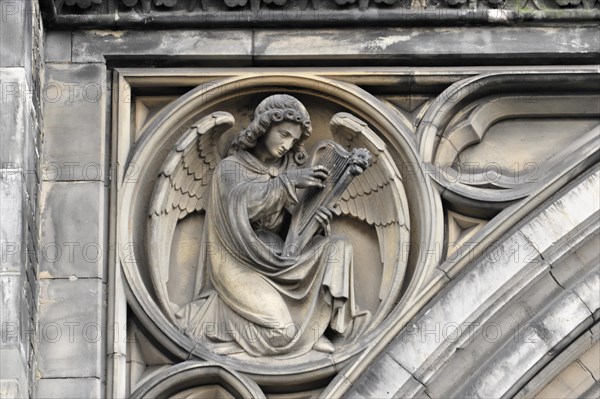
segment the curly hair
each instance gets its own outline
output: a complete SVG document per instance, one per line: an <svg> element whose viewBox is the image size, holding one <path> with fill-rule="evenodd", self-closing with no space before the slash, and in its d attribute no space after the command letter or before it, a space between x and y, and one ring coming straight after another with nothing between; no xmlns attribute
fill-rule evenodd
<svg viewBox="0 0 600 399"><path fill-rule="evenodd" d="M312 129L310 118L306 109L302 103L292 96L285 94L275 94L264 99L256 108L252 122L237 135L230 147L228 153L230 155L242 150L250 150L256 146L259 138L265 134L273 125L287 121L297 123L301 126L301 135L299 139L289 151L293 156L294 161L299 165L303 164L307 160L308 155L303 145L303 141L310 136Z"/></svg>

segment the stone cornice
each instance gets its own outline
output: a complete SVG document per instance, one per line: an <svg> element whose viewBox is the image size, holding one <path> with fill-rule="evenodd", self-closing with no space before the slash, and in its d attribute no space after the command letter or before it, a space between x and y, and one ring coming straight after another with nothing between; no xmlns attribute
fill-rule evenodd
<svg viewBox="0 0 600 399"><path fill-rule="evenodd" d="M189 28L194 27L270 27L407 26L456 26L481 24L500 25L518 23L536 24L543 23L571 23L592 22L600 20L600 0L330 0L326 1L320 0L41 0L46 24L50 27L63 28L163 27Z"/></svg>

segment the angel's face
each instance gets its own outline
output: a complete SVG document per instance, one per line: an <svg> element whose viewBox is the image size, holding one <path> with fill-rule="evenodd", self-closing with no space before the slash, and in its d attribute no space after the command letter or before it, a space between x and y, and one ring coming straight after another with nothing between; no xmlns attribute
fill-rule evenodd
<svg viewBox="0 0 600 399"><path fill-rule="evenodd" d="M280 159L292 148L301 137L302 131L300 124L286 121L271 126L262 138L262 146L264 150L268 154L271 159Z"/></svg>

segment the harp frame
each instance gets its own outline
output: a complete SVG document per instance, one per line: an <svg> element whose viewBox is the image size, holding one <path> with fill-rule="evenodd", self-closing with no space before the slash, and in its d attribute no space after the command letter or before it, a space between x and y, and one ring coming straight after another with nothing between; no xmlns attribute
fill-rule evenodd
<svg viewBox="0 0 600 399"><path fill-rule="evenodd" d="M317 210L322 207L333 209L353 179L371 165L371 156L367 149L361 148L356 148L349 151L339 144L330 140L323 140L318 143L312 153L311 157L310 166L322 165L329 170L329 174L323 182L324 188L314 187L306 189L301 197L293 215L283 249L282 256L292 258L298 256L313 236L321 227L315 217Z"/></svg>

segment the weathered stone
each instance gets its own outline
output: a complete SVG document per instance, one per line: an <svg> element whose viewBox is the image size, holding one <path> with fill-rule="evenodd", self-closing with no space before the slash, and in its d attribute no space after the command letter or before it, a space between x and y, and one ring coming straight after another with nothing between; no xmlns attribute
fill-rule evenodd
<svg viewBox="0 0 600 399"><path fill-rule="evenodd" d="M552 259L549 253L560 251L554 244L565 240L567 233L573 232L577 233L579 226L585 222L597 212L600 201L600 175L596 173L588 179L577 186L570 192L550 206L528 223L519 229L545 259Z"/></svg>
<svg viewBox="0 0 600 399"><path fill-rule="evenodd" d="M585 395L585 392L589 386L599 385L594 379L589 370L585 369L580 363L576 361L570 365L564 370L540 392L536 395L536 399L576 398L593 398L598 396L589 396Z"/></svg>
<svg viewBox="0 0 600 399"><path fill-rule="evenodd" d="M38 126L35 120L35 114L30 114L25 123L24 146L23 177L25 184L27 200L29 207L28 211L31 216L32 221L36 221L37 203L40 179L39 181L39 153L37 140Z"/></svg>
<svg viewBox="0 0 600 399"><path fill-rule="evenodd" d="M256 61L299 60L316 56L333 61L365 59L370 62L379 59L389 62L393 60L404 60L412 63L432 59L428 57L436 56L436 63L441 63L445 59L459 57L463 60L484 60L488 63L497 58L529 59L534 52L538 59L546 57L560 57L563 53L592 54L600 50L600 42L595 27L553 28L545 27L518 28L492 27L480 28L472 27L467 35L461 28L399 28L357 29L352 32L320 29L305 31L265 30L255 32L255 57ZM540 40L548 45L540 47ZM553 37L551 43L546 39Z"/></svg>
<svg viewBox="0 0 600 399"><path fill-rule="evenodd" d="M40 379L37 384L36 397L40 398L71 399L90 399L99 398L103 396L101 380L97 378L72 378L64 379L58 378L54 379Z"/></svg>
<svg viewBox="0 0 600 399"><path fill-rule="evenodd" d="M453 340L447 338L456 327L463 331L468 331L464 324L476 320L486 307L499 299L499 290L508 290L505 284L511 281L515 285L523 276L528 281L541 273L547 266L534 256L531 258L522 252L529 244L522 235L517 233L498 245L491 247L475 269L471 270L459 280L433 304L428 312L407 326L404 332L399 335L389 352L392 357L419 380L421 376L415 373L425 372L431 373L428 367L432 355L455 345ZM469 291L469 295L463 294Z"/></svg>
<svg viewBox="0 0 600 399"><path fill-rule="evenodd" d="M554 298L560 295L564 290L555 281L547 270L531 284L526 284L524 290L519 286L501 296L504 306L491 319L476 321L466 328L463 326L455 331L451 330L452 322L441 328L446 330L442 335L443 339L454 342L455 350L448 358L438 357L438 362L432 367L438 370L427 380L422 382L427 385L427 392L433 398L440 398L447 397L469 377L475 373L478 365L487 362L502 344L512 340L527 340L531 338L532 334L530 323L532 315L541 312L548 305L548 298Z"/></svg>
<svg viewBox="0 0 600 399"><path fill-rule="evenodd" d="M190 61L204 61L219 60L223 62L235 62L247 66L252 60L252 32L248 30L191 31L181 30L174 30L158 31L75 31L73 37L73 62L104 62L104 57L132 56L150 58L154 60L162 59L167 60L172 58L183 59Z"/></svg>
<svg viewBox="0 0 600 399"><path fill-rule="evenodd" d="M44 186L42 201L43 210L41 224L39 271L38 278L69 278L73 276L80 278L87 277L104 278L103 266L105 249L104 242L104 208L105 186L99 182L81 182L71 183L59 182L55 183L47 182Z"/></svg>
<svg viewBox="0 0 600 399"><path fill-rule="evenodd" d="M456 397L490 397L511 396L510 391L522 376L526 375L527 371L533 369L537 363L561 342L580 334L585 322L591 319L590 312L578 297L571 292L565 291L561 296L547 307L544 312L535 317L530 324L531 333L525 340L510 340L471 380L463 389L456 393Z"/></svg>
<svg viewBox="0 0 600 399"><path fill-rule="evenodd" d="M27 85L25 75L25 70L22 68L0 68L0 85L1 89L0 110L0 168L13 168L16 166L21 167L23 162L23 153L25 125L27 98Z"/></svg>
<svg viewBox="0 0 600 399"><path fill-rule="evenodd" d="M592 270L598 267L598 248L600 248L600 236L598 231L592 233L587 229L576 229L580 231L582 241L577 242L574 247L569 240L561 245L557 245L562 253L563 257L552 264L552 274L556 280L561 286L566 287L572 286L587 275ZM599 227L597 220L591 227L593 229Z"/></svg>
<svg viewBox="0 0 600 399"><path fill-rule="evenodd" d="M2 50L2 55L0 58L0 67L7 67L24 66L26 56L24 48L24 41L27 34L25 20L28 16L26 12L26 1L20 1L0 0L0 7L2 19L0 25L0 47Z"/></svg>
<svg viewBox="0 0 600 399"><path fill-rule="evenodd" d="M0 347L18 347L21 340L21 323L20 312L22 304L20 295L21 287L21 274L13 272L0 272L0 308L2 311L2 319Z"/></svg>
<svg viewBox="0 0 600 399"><path fill-rule="evenodd" d="M0 382L0 395L2 398L13 399L18 399L23 398L19 386L19 381L15 379L2 379Z"/></svg>
<svg viewBox="0 0 600 399"><path fill-rule="evenodd" d="M71 50L72 32L68 31L51 31L46 33L44 45L44 56L46 62L71 62Z"/></svg>
<svg viewBox="0 0 600 399"><path fill-rule="evenodd" d="M444 64L471 63L480 60L486 65L494 65L498 62L514 63L519 60L531 62L531 53L539 54L535 61L542 64L552 60L562 62L567 56L576 63L597 57L598 51L597 40L593 26L557 28L558 24L551 26L539 26L532 28L493 27L485 28L475 26L467 29L430 29L337 30L325 37L326 30L294 32L290 30L257 33L257 64L275 62L298 65L313 63L317 58L322 61L309 73L314 73L320 66L328 66L332 63L364 63L397 64L411 63ZM530 290L526 286L542 270L546 270L548 265L544 262L530 267L517 260L515 256L530 257L539 261L538 254L534 247L522 246L523 240L515 240L502 250L493 247L488 254L492 259L467 264L460 274L451 269L447 276L452 279L450 290L439 293L438 297L428 296L430 275L423 275L419 287L424 287L419 293L418 300L408 312L423 310L415 320L423 323L424 329L412 331L419 337L409 344L415 346L417 352L422 346L424 354L418 365L415 360L415 374L419 380L414 379L398 362L404 361L403 357L394 360L387 354L380 354L368 369L366 364L355 363L345 369L364 370L362 380L351 376L355 388L381 396L412 395L422 387L419 382L428 385L427 377L439 370L439 365L447 362L449 356L456 358L456 353L448 354L451 350L465 349L464 365L459 362L452 363L456 367L464 367L463 377L471 367L473 374L488 360L478 351L478 358L473 354L481 348L440 344L428 346L428 341L435 339L444 339L443 328L457 321L478 321L501 314L508 319L498 322L504 327L511 319L505 315L512 311L520 316L528 314L532 317L540 311L539 301L554 299L562 286L570 288L571 275L558 279L553 289L542 287L543 292L538 299L519 295L520 290ZM74 50L79 61L94 60L100 64L108 62L114 65L141 66L145 62L153 66L176 61L185 66L223 64L250 65L253 61L252 35L244 33L244 39L237 42L221 31L206 33L198 31L146 31L116 33L96 31L78 31ZM87 264L81 245L75 246L70 243L85 243L95 238L100 246L104 236L105 206L103 183L90 184L93 188L82 190L83 182L48 185L44 201L42 234L46 243L59 243L65 263L46 263L41 277L68 277L72 275L92 277L103 277L101 263ZM72 157L75 162L102 162L106 158L104 130L100 131L99 126L108 124L104 117L104 106L98 107L102 115L76 105L63 103L48 113L45 128L47 144L46 159L57 164L62 176L52 178L52 169L46 169L48 180L103 180L104 176L100 178L90 178L80 164L70 164ZM42 341L40 351L41 369L50 369L56 378L41 379L39 396L62 397L89 395L93 397L101 396L103 392L100 387L106 378L68 378L75 373L74 368L84 369L106 357L104 352L90 357L86 350L64 351L51 352L48 347L50 343ZM47 326L56 315L60 324L73 313L78 317L102 318L102 301L92 310L88 310L88 290L77 287L81 284L89 284L81 280L70 282L66 280L57 281L50 279L44 281L40 305L41 315L45 320L39 331L51 333ZM554 236L555 228L562 223L565 230L576 229L568 218L579 215L579 201L573 201L562 209L548 208L551 219L546 230L543 225L531 235L526 231L528 241L540 244L544 256L554 253L556 248L563 246L561 232ZM71 58L71 33L53 33L48 37L46 55L48 61L69 62ZM35 179L27 179L27 199L32 210L21 204L24 221L21 229L27 237L27 248L35 238L35 218L30 218L30 214L35 215ZM541 332L548 330L568 337L570 328L577 332L577 327L569 317L585 307L578 308L576 312L567 307L549 323L533 324ZM397 90L419 91L419 83L431 78L430 70L401 68L410 84L405 86L397 84L384 90ZM61 67L50 64L49 78L60 70L62 89L69 92L79 70L97 68L83 65ZM593 312L598 283L569 289ZM476 71L472 68L460 68L444 69L439 75L447 73L457 80L461 74L468 77L478 73L501 69L501 67L484 67ZM26 169L31 170L35 152L26 132L24 143ZM513 367L509 360L502 364L511 366L510 372L527 374L535 365L528 368L522 364L532 365L529 358ZM576 278L580 277L581 269L589 267L594 259L589 250L581 263L569 263L576 269ZM187 85L197 78L186 69L183 77L173 75L179 84ZM539 359L538 355L551 356L541 346L539 352L528 347L523 349L523 355L532 354L531 358ZM127 157L129 142L123 147L112 135L111 140L120 156ZM368 91L379 84L384 85L381 81L371 83L377 79L367 71L363 81L372 80L369 87L358 85ZM146 15L130 12L131 16L150 22L156 13ZM120 286L116 285L117 306L127 307L125 299L119 296ZM443 216L439 213L431 218L432 224L443 225ZM48 299L49 287L59 285L59 293ZM491 357L501 344L486 346L487 352ZM409 272L416 275L420 270L421 264L411 265ZM98 204L90 213L86 213L86 205L91 201ZM28 256L27 273L32 271L33 257ZM126 375L126 371L109 374L108 379ZM417 231L429 228L427 223L415 224ZM539 70L557 70L556 66L533 67ZM511 373L497 385L518 377ZM98 66L98 75L104 79L104 66ZM61 328L64 334L68 334L70 326L78 328L70 324ZM595 207L584 206L589 210L588 216L599 209ZM24 298L30 298L35 294L35 290L25 293ZM519 348L512 347L504 353L520 352ZM68 258L73 247L75 255L72 262ZM140 65L133 65L132 56L137 60L141 59ZM380 14L387 14L389 8L377 10ZM350 381L345 379L341 386L348 388ZM493 227L506 228L497 220ZM33 281L37 277L31 272L27 278ZM564 331L557 328L563 321L566 326ZM110 26L118 25L119 21L110 20ZM96 169L93 164L86 172L91 173ZM436 322L447 322L439 325L441 329L436 331ZM597 4L592 6L591 12L597 13ZM153 337L163 344L169 340ZM124 15L120 8L113 16ZM113 320L126 320L126 315L121 318L114 316ZM142 114L147 111L138 106L137 111ZM147 93L153 94L154 87L148 87ZM146 344L140 346L144 352L148 351ZM102 298L101 292L95 292L96 298ZM147 278L144 282L150 287L148 275L143 276ZM534 338L545 338L539 332ZM498 15L503 15L506 10L499 10ZM490 194L490 199L495 199L497 194ZM392 334L388 334L385 339L393 339ZM82 20L91 15L81 14ZM399 381L408 374L406 382ZM61 43L65 39L64 46L53 46ZM565 15L573 11L580 10L565 10ZM549 279L549 273L544 273L544 278ZM434 262L426 267L435 268ZM491 228L483 234L493 233ZM383 348L383 344L370 346ZM26 119L31 118L25 109ZM55 111L60 106L65 111ZM85 315L78 313L83 310L87 311ZM116 384L123 384L124 377ZM237 46L248 50L236 50ZM32 362L31 370L37 370ZM347 11L353 12L352 4ZM63 11L72 9L67 5ZM163 15L170 16L167 9ZM140 370L146 366L139 363ZM193 64L184 64L189 59ZM388 323L389 328L394 328L392 323ZM418 340L425 336L424 343ZM262 9L270 10L274 5ZM143 360L148 363L146 353ZM103 0L102 8L108 3ZM458 382L465 383L459 376ZM550 139L547 146L553 146ZM515 308L515 301L521 301ZM129 378L135 383L135 376ZM108 102L105 94L104 105ZM445 201L444 206L453 202ZM152 116L154 111L150 111L148 116ZM557 265L545 258L553 266ZM31 299L21 299L23 303ZM222 33L225 39L219 40ZM541 287L532 283L536 289ZM176 290L179 286L171 284ZM335 355L332 360L337 364ZM27 308L23 304L21 311ZM50 107L55 105L48 101ZM374 334L375 339L381 335ZM519 353L514 354L517 360ZM404 338L410 339L410 334ZM64 314L68 309L69 315Z"/></svg>
<svg viewBox="0 0 600 399"><path fill-rule="evenodd" d="M587 369L592 376L595 381L600 381L600 341L599 341L578 359L581 364Z"/></svg>
<svg viewBox="0 0 600 399"><path fill-rule="evenodd" d="M7 393L20 393L24 396L27 395L28 390L27 385L27 366L20 350L17 348L11 347L13 348L0 348L0 397L5 398L20 398L21 396L11 396ZM7 392L5 397L3 394Z"/></svg>
<svg viewBox="0 0 600 399"><path fill-rule="evenodd" d="M396 391L405 384L413 377L409 373L391 357L384 353L374 363L376 366L372 369L378 371L375 373L366 372L358 383L353 385L351 389L348 393L348 397L381 398L390 398L395 397Z"/></svg>
<svg viewBox="0 0 600 399"><path fill-rule="evenodd" d="M45 142L44 147L43 179L52 181L101 180L105 179L106 103L107 93L106 70L104 64L71 65L63 64L46 64L46 82L43 93Z"/></svg>
<svg viewBox="0 0 600 399"><path fill-rule="evenodd" d="M24 264L25 256L24 258L25 249L23 246L24 229L23 222L22 178L20 169L10 170L0 170L0 247L1 251L0 266L0 270L7 271L18 272Z"/></svg>
<svg viewBox="0 0 600 399"><path fill-rule="evenodd" d="M37 348L39 377L44 378L89 377L101 378L103 374L103 365L102 342L104 329L103 318L103 283L97 279L48 279L40 281L38 340L38 350Z"/></svg>
<svg viewBox="0 0 600 399"><path fill-rule="evenodd" d="M571 289L580 299L594 316L597 319L600 315L600 270L596 264L596 268L586 276L577 284Z"/></svg>

